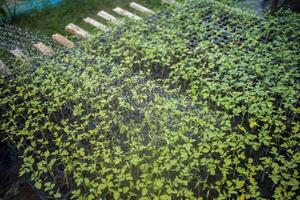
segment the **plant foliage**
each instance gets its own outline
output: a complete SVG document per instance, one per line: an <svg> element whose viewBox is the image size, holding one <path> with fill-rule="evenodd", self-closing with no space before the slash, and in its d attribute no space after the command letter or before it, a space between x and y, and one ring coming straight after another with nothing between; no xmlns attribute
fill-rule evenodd
<svg viewBox="0 0 300 200"><path fill-rule="evenodd" d="M257 17L213 1L203 0L184 4L150 17L139 23L134 22L93 38L73 50L61 51L52 58L41 58L36 67L14 64L15 77L1 77L0 102L0 131L16 144L23 162L20 175L30 178L36 187L50 197L58 199L262 199L299 199L299 167L300 159L299 144L300 140L299 105L300 24L299 15L286 12L271 16Z"/></svg>

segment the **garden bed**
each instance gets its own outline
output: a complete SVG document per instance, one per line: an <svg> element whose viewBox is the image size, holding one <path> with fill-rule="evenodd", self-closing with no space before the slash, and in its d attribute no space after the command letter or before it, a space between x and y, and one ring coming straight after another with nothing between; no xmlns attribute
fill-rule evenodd
<svg viewBox="0 0 300 200"><path fill-rule="evenodd" d="M296 199L299 192L299 109L300 19L298 14L280 12L273 16L255 16L213 1L201 0L176 7L147 18L142 22L128 22L124 27L117 27L107 33L97 35L74 49L61 51L51 58L37 58L35 67L17 64L9 65L15 76L0 78L0 107L1 111L0 130L16 145L23 163L20 169L20 175L28 178L47 198L66 199L137 199L232 199Z"/></svg>

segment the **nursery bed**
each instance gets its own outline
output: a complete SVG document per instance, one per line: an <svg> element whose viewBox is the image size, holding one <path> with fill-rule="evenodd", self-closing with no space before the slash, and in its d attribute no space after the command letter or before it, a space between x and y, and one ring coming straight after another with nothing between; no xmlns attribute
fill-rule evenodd
<svg viewBox="0 0 300 200"><path fill-rule="evenodd" d="M127 22L123 27L116 27L107 33L99 34L74 49L60 51L53 57L36 57L34 66L9 63L13 76L0 78L0 131L6 135L6 139L15 143L22 161L20 175L28 180L45 198L72 199L223 199L297 199L299 192L299 102L300 26L298 14L282 11L273 16L254 16L213 1L201 0L167 9L140 22Z"/></svg>

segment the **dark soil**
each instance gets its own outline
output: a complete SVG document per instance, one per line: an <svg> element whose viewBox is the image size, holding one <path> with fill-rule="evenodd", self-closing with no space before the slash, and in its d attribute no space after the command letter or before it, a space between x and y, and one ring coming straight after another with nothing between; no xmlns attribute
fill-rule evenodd
<svg viewBox="0 0 300 200"><path fill-rule="evenodd" d="M18 171L21 164L15 147L11 143L7 142L0 142L0 200L39 200L40 198L32 188L29 183L25 181L20 179L18 175Z"/></svg>
<svg viewBox="0 0 300 200"><path fill-rule="evenodd" d="M241 3L241 7L248 6L252 7L255 10L259 13L263 12L264 11L272 10L274 11L280 8L290 9L296 12L300 12L300 1L298 0L245 0L245 1Z"/></svg>

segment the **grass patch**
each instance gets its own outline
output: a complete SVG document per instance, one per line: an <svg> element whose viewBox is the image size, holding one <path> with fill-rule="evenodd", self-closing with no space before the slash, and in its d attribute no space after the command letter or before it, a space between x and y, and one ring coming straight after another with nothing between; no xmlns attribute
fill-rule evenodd
<svg viewBox="0 0 300 200"><path fill-rule="evenodd" d="M113 13L112 9L118 6L129 10L135 13L133 9L129 8L129 4L133 0L65 0L58 6L52 7L48 7L42 10L36 10L28 15L20 16L15 19L14 24L20 27L28 28L29 30L43 34L49 36L55 33L59 33L64 35L67 33L63 30L67 24L72 22L89 31L93 33L99 30L83 22L83 18L87 17L91 17L103 23L107 23L96 15L101 10L105 10L112 14L117 15ZM145 0L140 0L135 2L137 2L150 8L155 10L162 5L160 0L153 0L149 1Z"/></svg>

